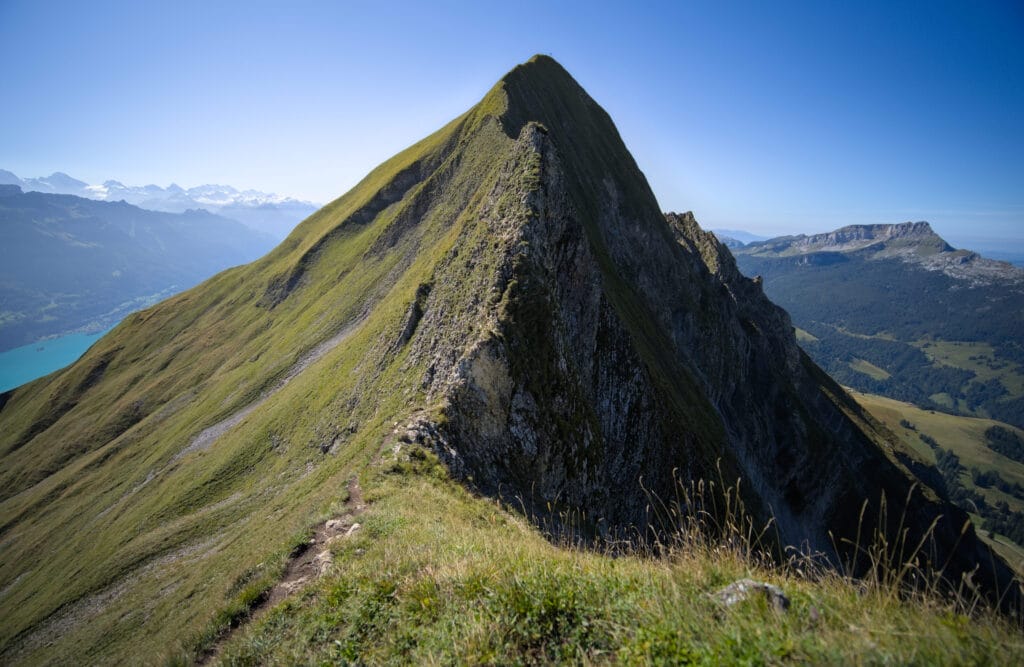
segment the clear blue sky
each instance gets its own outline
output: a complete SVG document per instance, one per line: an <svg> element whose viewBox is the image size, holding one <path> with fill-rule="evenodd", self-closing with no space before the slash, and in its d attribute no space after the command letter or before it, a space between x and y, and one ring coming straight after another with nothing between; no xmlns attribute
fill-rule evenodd
<svg viewBox="0 0 1024 667"><path fill-rule="evenodd" d="M928 220L955 245L1024 245L1024 2L672 2L668 3L534 2L43 2L0 0L0 60L3 64L0 112L0 166L27 178L61 170L93 183L113 177L129 184L192 185L217 181L325 202L343 193L373 166L473 105L504 72L538 52L552 54L611 113L665 210L694 210L704 227L745 229L764 234L823 231L846 224Z"/></svg>

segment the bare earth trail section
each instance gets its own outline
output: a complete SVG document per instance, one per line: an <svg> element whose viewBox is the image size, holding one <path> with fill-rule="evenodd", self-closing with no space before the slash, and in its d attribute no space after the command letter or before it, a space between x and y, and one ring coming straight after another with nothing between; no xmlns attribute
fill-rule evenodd
<svg viewBox="0 0 1024 667"><path fill-rule="evenodd" d="M355 520L367 509L357 477L352 477L348 483L348 499L345 504L345 510L338 517L330 519L315 526L310 540L296 549L291 555L280 580L259 599L239 625L229 628L197 661L197 665L213 664L219 657L223 646L241 627L252 622L289 596L328 572L333 562L331 545L356 533L362 526Z"/></svg>
<svg viewBox="0 0 1024 667"><path fill-rule="evenodd" d="M311 365L323 357L351 335L364 320L360 319L344 328L332 337L313 348L297 361L274 386L265 391L255 400L226 418L205 429L193 438L191 442L172 459L171 463L176 462L191 452L206 450L221 436L236 426Z"/></svg>

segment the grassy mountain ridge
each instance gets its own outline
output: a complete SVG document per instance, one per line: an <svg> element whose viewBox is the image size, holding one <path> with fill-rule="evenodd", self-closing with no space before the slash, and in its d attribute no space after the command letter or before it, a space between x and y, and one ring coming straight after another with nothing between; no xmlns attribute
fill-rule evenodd
<svg viewBox="0 0 1024 667"><path fill-rule="evenodd" d="M903 498L911 483L873 422L795 346L787 319L687 215L664 218L609 119L558 64L542 56L510 72L468 113L380 166L348 193L309 217L274 252L127 319L68 370L4 395L0 407L0 613L0 654L5 662L144 662L182 646L192 660L248 614L308 540L310 527L349 511L350 479L358 478L370 507L358 539L335 544L337 562L356 566L360 555L373 554L356 591L301 595L286 604L309 608L298 627L272 610L261 627L311 650L281 659L375 657L366 636L385 627L392 600L424 602L430 595L407 598L399 585L443 583L448 571L465 597L485 601L495 566L470 558L492 539L496 563L524 536L541 569L515 570L536 579L548 562L560 573L572 570L574 557L549 551L536 531L466 488L509 500L517 496L549 519L578 510L580 532L596 536L644 518L652 489L668 499L678 475L693 480L720 467L730 481L741 472L752 512L778 506L781 534L822 539L826 517L850 530L865 496L884 488ZM558 658L545 646L590 640L576 632L590 612L582 607L562 613L557 600L520 644L454 655L485 660ZM471 539L451 544L466 557L465 570L445 571L447 553L432 540L428 557L394 557L425 536L402 531L411 524L448 520L432 505L453 507L452 528L480 527ZM961 570L981 553L971 530L941 525L938 543ZM951 508L919 494L907 507L915 532ZM944 640L967 650L989 631L962 630L954 616ZM429 657L435 644L409 637L390 658ZM526 597L564 589L567 575L557 574L553 588L526 586ZM720 642L736 631L755 632L756 623L725 624ZM720 583L724 574L707 577L687 589L703 592ZM626 578L648 578L654 565L640 561ZM275 659L258 637L250 659ZM921 608L919 618L940 618L950 608ZM600 570L614 562L596 554L582 557ZM327 653L353 635L352 653ZM498 597L496 610L514 610L514 600ZM349 600L362 615L344 616Z"/></svg>
<svg viewBox="0 0 1024 667"><path fill-rule="evenodd" d="M545 540L520 514L471 495L450 480L439 462L414 447L384 458L370 476L377 490L355 533L327 544L334 563L328 573L297 595L243 623L215 653L225 663L319 663L323 662L492 664L497 663L719 664L762 663L869 664L883 662L949 664L1018 661L1024 646L1003 619L982 615L970 620L928 600L903 600L890 589L843 579L832 574L817 579L808 569L784 571L744 553L739 541L703 541L697 532L684 534L659 558L643 552L614 555ZM778 584L792 600L789 612L781 613L761 599L726 610L714 598L721 587L746 576Z"/></svg>
<svg viewBox="0 0 1024 667"><path fill-rule="evenodd" d="M342 492L344 480L364 465L380 445L385 429L380 414L400 414L419 397L392 390L400 363L387 364L386 343L426 274L431 256L424 252L401 274L394 268L411 253L412 238L402 253L374 253L374 246L423 192L418 172L412 192L388 190L397 175L419 169L463 182L490 176L488 166L472 162L444 173L446 147L461 139L483 146L472 154L483 161L503 159L498 147L506 139L494 120L469 114L384 164L354 189L309 218L277 250L253 264L222 273L204 285L130 317L63 374L35 382L7 396L2 410L4 470L2 523L5 652L33 645L33 631L46 634L44 621L74 602L82 607L91 597L134 584L145 589L153 583L139 577L140 569L181 594L158 600L158 615L186 631L202 627L219 604L213 599L198 616L185 601L212 586L221 587L265 557L267 543L282 549L281 537L302 529L310 517L310 507L326 507ZM174 458L201 429L247 405L317 342L370 314L350 338L274 396L241 427L225 434L214 447L175 462ZM103 643L112 630L102 622L79 620L64 646L90 645L94 656L106 655ZM455 238L437 226L452 222L445 213L462 204L455 195L414 232L435 231L433 253L447 252ZM221 549L199 548L205 567L176 572L175 562L210 540ZM58 530L70 538L47 547L54 555L42 565L30 557ZM153 646L168 646L177 629L152 637ZM325 456L320 446L343 440L338 456ZM79 562L74 578L65 577L68 562ZM123 626L112 608L105 623ZM82 522L85 508L89 530L71 530ZM289 299L296 291L314 298ZM359 215L375 208L384 215ZM170 558L157 569L146 567Z"/></svg>

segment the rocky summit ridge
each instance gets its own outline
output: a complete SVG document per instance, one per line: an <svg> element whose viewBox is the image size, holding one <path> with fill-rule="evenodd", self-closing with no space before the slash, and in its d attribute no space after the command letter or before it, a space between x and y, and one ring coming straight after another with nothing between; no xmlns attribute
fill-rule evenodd
<svg viewBox="0 0 1024 667"><path fill-rule="evenodd" d="M984 591L1005 590L1010 571L979 542L962 513L913 480L910 455L797 347L789 317L738 271L731 254L688 213L664 215L608 115L553 58L538 56L508 72L470 111L377 168L350 192L316 212L267 256L129 318L70 368L0 397L0 537L4 655L46 655L41 633L58 621L65 641L104 648L101 627L197 624L192 611L210 595L228 595L294 532L333 505L350 479L418 445L431 450L473 491L513 502L533 518L581 517L573 529L585 536L620 533L647 536L668 528L650 513L654 499L675 499L680 481L741 479L744 501L760 520L774 517L779 543L844 561L865 524L916 542L930 534L929 552L955 585L969 571ZM161 591L140 621L125 608L142 585ZM882 496L905 505L898 514L879 511ZM59 575L74 562L72 582Z"/></svg>

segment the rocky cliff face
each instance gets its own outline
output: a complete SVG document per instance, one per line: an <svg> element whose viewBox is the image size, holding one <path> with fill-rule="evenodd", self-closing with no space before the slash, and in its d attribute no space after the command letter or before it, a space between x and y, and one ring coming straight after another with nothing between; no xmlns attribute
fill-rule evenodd
<svg viewBox="0 0 1024 667"><path fill-rule="evenodd" d="M763 295L759 283L742 277L728 251L689 214L664 216L607 116L555 62L540 57L508 74L498 91L505 110L494 119L515 142L483 200L479 223L435 268L410 346L412 362L428 360L422 384L443 406L442 454L452 468L484 492L517 498L528 507L579 510L600 530L605 526L647 525L650 494L673 498L676 479L743 477L748 502L764 517L774 515L782 542L834 555L832 536L855 536L863 503L869 503L865 521L872 526L881 496L901 501L909 495L913 478L897 459L888 438L797 346L788 316ZM984 552L972 535L955 548L965 516L926 491L912 494L906 514L919 535L942 513L936 547L951 557L953 576L972 568ZM927 229L896 227L886 238L922 234Z"/></svg>
<svg viewBox="0 0 1024 667"><path fill-rule="evenodd" d="M886 225L852 225L827 233L793 237L792 247L801 252L808 252L825 250L836 251L847 251L866 247L873 244L901 240L911 240L919 243L933 241L938 238L928 223L923 221ZM943 241L940 245L946 250L953 250Z"/></svg>

